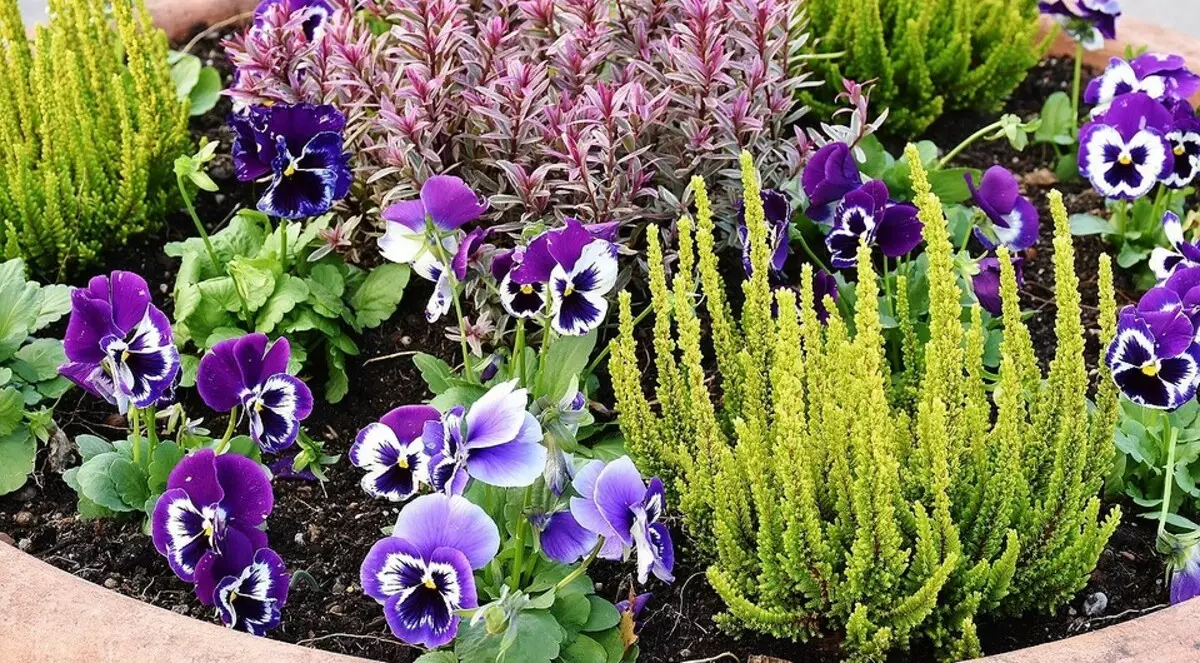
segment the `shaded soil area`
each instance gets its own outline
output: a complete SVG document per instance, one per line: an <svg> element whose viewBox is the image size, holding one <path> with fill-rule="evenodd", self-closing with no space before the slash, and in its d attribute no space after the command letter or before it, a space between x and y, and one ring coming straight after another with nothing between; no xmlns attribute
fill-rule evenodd
<svg viewBox="0 0 1200 663"><path fill-rule="evenodd" d="M361 594L359 563L399 510L396 506L368 499L358 486L360 475L343 457L357 430L395 406L422 401L430 396L409 356L416 349L454 361L456 346L444 338L442 325L429 326L421 314L430 287L414 278L396 317L360 339L361 355L349 362L351 392L339 406L320 404L307 423L311 435L325 439L327 452L344 454L341 462L328 469L328 484L277 481L275 510L269 519L271 543L297 576L281 628L270 637L338 652L387 661L411 661L420 652L392 638L377 603ZM191 617L216 622L213 611L200 605L186 584L176 578L134 520L79 522L75 515L75 496L42 457L34 480L18 493L0 498L0 538L89 581ZM1153 550L1154 529L1128 518L1113 538L1086 590L1056 613L980 624L984 648L992 654L1057 639L1134 617L1166 602L1162 563ZM704 577L703 557L681 532L676 531L677 582L669 587L656 583L650 589L655 595L642 620L641 659L652 663L704 659L729 653L743 662L754 654L800 662L834 660L838 643L830 639L800 645L746 633L736 640L718 629L712 618L724 608ZM161 253L162 244L195 234L189 217L177 214L157 236L146 237L110 257L105 267L136 270L158 287L157 300L168 311L176 264ZM212 173L225 194L199 196L200 216L215 229L239 205L253 202L251 187L236 184L228 154L230 135L224 124L228 101L214 112L193 122L194 133L222 140ZM1037 311L1030 323L1040 352L1054 348L1051 228L1045 221L1038 249L1026 256L1026 301ZM61 402L57 420L70 437L87 432L110 437L124 432L123 422L98 403L74 391ZM963 154L961 164L984 167L1000 162L1018 173L1039 173L1053 166L1053 154L1036 148L1017 154L1005 143L984 143ZM1032 72L1007 109L1027 116L1037 112L1045 96L1069 81L1069 63L1050 61ZM1095 237L1076 240L1078 272L1084 276L1084 301L1094 321L1096 257L1107 248ZM982 116L961 115L944 118L929 135L945 149L990 120ZM630 580L628 565L596 568L599 593L615 601L625 596ZM1099 211L1103 202L1083 182L1058 183L1072 212ZM1048 221L1046 196L1052 185L1043 179L1026 181L1026 191ZM222 67L225 63L215 40L208 39L194 52ZM1086 615L1082 604L1101 592L1108 606L1096 616ZM928 652L913 652L896 660L927 660ZM224 422L209 419L205 427L219 431ZM1088 351L1094 359L1097 345L1093 338ZM195 417L204 407L190 402Z"/></svg>

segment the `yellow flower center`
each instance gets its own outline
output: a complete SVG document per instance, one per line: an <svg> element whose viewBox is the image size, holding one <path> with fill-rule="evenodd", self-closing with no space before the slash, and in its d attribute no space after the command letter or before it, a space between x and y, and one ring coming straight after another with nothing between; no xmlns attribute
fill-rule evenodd
<svg viewBox="0 0 1200 663"><path fill-rule="evenodd" d="M1152 362L1145 365L1141 369L1144 375L1153 377L1157 375L1159 371L1159 368L1156 362Z"/></svg>
<svg viewBox="0 0 1200 663"><path fill-rule="evenodd" d="M1122 165L1129 165L1132 163L1132 159L1130 155L1126 154L1122 154L1119 158L1119 163Z"/></svg>
<svg viewBox="0 0 1200 663"><path fill-rule="evenodd" d="M214 529L211 523L205 523L203 526L203 531L206 538L212 538L214 531Z"/></svg>
<svg viewBox="0 0 1200 663"><path fill-rule="evenodd" d="M123 363L127 362L130 356L130 351L128 350L123 350L121 356L121 360Z"/></svg>
<svg viewBox="0 0 1200 663"><path fill-rule="evenodd" d="M264 404L262 400L257 400L254 404L254 408L256 412L260 412L264 409Z"/></svg>
<svg viewBox="0 0 1200 663"><path fill-rule="evenodd" d="M436 589L436 585L433 579L426 579L423 584L426 588L431 589Z"/></svg>
<svg viewBox="0 0 1200 663"><path fill-rule="evenodd" d="M1185 153L1185 148L1181 145L1175 147L1173 151L1176 156L1183 156Z"/></svg>
<svg viewBox="0 0 1200 663"><path fill-rule="evenodd" d="M527 295L533 293L533 288L531 284L523 284L520 289L521 293Z"/></svg>
<svg viewBox="0 0 1200 663"><path fill-rule="evenodd" d="M294 175L296 171L296 167L294 163L290 163L287 167L284 172L285 177L290 177Z"/></svg>
<svg viewBox="0 0 1200 663"><path fill-rule="evenodd" d="M564 292L564 296L571 295L575 290L575 288L573 284L568 284L565 289Z"/></svg>
<svg viewBox="0 0 1200 663"><path fill-rule="evenodd" d="M409 462L407 456L402 455L398 458L397 462L397 466L402 469L409 469Z"/></svg>
<svg viewBox="0 0 1200 663"><path fill-rule="evenodd" d="M230 594L228 599L230 603L233 603L238 598L238 594L236 590L232 590Z"/></svg>

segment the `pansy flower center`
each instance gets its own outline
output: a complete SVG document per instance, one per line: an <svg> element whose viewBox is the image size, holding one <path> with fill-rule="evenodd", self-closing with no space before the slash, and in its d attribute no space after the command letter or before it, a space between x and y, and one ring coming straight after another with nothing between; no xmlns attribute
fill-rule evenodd
<svg viewBox="0 0 1200 663"><path fill-rule="evenodd" d="M1155 359L1145 364L1141 367L1141 370L1144 375L1152 377L1158 375L1160 368L1159 360Z"/></svg>
<svg viewBox="0 0 1200 663"><path fill-rule="evenodd" d="M1132 164L1132 157L1128 152L1124 152L1119 156L1118 161L1121 165L1125 165L1127 166Z"/></svg>
<svg viewBox="0 0 1200 663"><path fill-rule="evenodd" d="M410 465L407 455L403 454L398 457L397 462L397 466L402 469L409 469Z"/></svg>
<svg viewBox="0 0 1200 663"><path fill-rule="evenodd" d="M1174 148L1173 152L1177 156L1182 156L1186 153L1184 146L1181 144L1177 144Z"/></svg>
<svg viewBox="0 0 1200 663"><path fill-rule="evenodd" d="M520 287L520 292L527 295L533 293L533 286L530 284L525 284Z"/></svg>

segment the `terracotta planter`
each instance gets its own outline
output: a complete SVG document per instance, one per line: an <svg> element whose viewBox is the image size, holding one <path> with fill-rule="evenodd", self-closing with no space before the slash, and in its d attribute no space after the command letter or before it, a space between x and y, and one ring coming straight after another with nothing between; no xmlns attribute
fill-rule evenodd
<svg viewBox="0 0 1200 663"><path fill-rule="evenodd" d="M154 20L155 24L165 31L171 40L179 40L184 39L199 30L253 11L260 0L146 0L147 8Z"/></svg>

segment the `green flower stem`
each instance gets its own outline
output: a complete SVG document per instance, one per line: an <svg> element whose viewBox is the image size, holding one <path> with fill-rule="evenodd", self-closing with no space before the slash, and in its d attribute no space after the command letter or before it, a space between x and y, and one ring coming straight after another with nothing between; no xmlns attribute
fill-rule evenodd
<svg viewBox="0 0 1200 663"><path fill-rule="evenodd" d="M285 219L280 219L278 225L281 232L280 243L280 256L281 270L285 273L287 272L288 256L288 242L289 224Z"/></svg>
<svg viewBox="0 0 1200 663"><path fill-rule="evenodd" d="M156 409L153 405L147 408L146 425L146 434L148 445L147 463L149 464L152 460L159 441L157 429Z"/></svg>
<svg viewBox="0 0 1200 663"><path fill-rule="evenodd" d="M526 344L525 321L523 318L518 318L516 325L516 336L514 344L513 357L513 361L516 362L516 374L519 380L519 386L528 388L524 356Z"/></svg>
<svg viewBox="0 0 1200 663"><path fill-rule="evenodd" d="M509 583L513 590L520 590L523 573L524 559L529 527L525 513L528 508L532 495L533 486L531 485L525 488L522 500L522 505L517 526L517 543Z"/></svg>
<svg viewBox="0 0 1200 663"><path fill-rule="evenodd" d="M135 465L140 465L140 444L141 440L140 419L140 409L135 407L130 407L128 419L131 429L130 439L132 443L132 460Z"/></svg>
<svg viewBox="0 0 1200 663"><path fill-rule="evenodd" d="M1167 437L1167 459L1164 469L1164 483L1161 508L1158 520L1157 538L1160 542L1164 538L1167 518L1169 513L1170 503L1175 471L1175 457L1177 437L1177 430L1170 422L1168 417L1166 425L1168 430ZM1158 417L1163 416L1159 413Z"/></svg>
<svg viewBox="0 0 1200 663"><path fill-rule="evenodd" d="M466 324L460 297L459 282L453 272L451 263L442 244L442 239L430 223L429 232L434 240L433 245L435 254L447 274L451 288L453 305L458 322L461 350L463 356L464 374L468 381L475 382L476 378L471 362L470 348L467 339Z"/></svg>
<svg viewBox="0 0 1200 663"><path fill-rule="evenodd" d="M537 377L537 384L543 384L546 367L548 351L554 337L554 333L547 319L543 329L543 333L542 344L540 349L538 370Z"/></svg>
<svg viewBox="0 0 1200 663"><path fill-rule="evenodd" d="M606 344L584 371L582 375L592 375L597 369L602 361L608 357L611 351L611 344ZM652 306L648 305L633 319L633 327L637 326L652 312Z"/></svg>
<svg viewBox="0 0 1200 663"><path fill-rule="evenodd" d="M221 264L212 244L209 236L197 214L191 199L187 191L183 176L177 174L177 184L187 210L204 244L215 269L220 270Z"/></svg>
<svg viewBox="0 0 1200 663"><path fill-rule="evenodd" d="M956 157L972 144L990 133L1003 127L1003 120L999 120L984 127L968 137L943 157L932 170L942 170Z"/></svg>
<svg viewBox="0 0 1200 663"><path fill-rule="evenodd" d="M1073 135L1078 135L1079 110L1080 106L1082 68L1084 49L1081 42L1077 42L1075 52L1072 95L1072 119Z"/></svg>
<svg viewBox="0 0 1200 663"><path fill-rule="evenodd" d="M584 574L590 565L597 557L604 544L604 538L600 537L595 545L588 555L579 566L557 583L553 589L556 593L566 587L577 578Z"/></svg>
<svg viewBox="0 0 1200 663"><path fill-rule="evenodd" d="M802 232L797 233L797 237L802 248L810 260L818 267L826 272L827 274L832 275L833 271L829 269L827 265L821 260L809 246Z"/></svg>
<svg viewBox="0 0 1200 663"><path fill-rule="evenodd" d="M227 449L234 432L239 416L239 409L236 405L231 411L229 417L229 421L225 432L214 452L218 455L224 453Z"/></svg>

